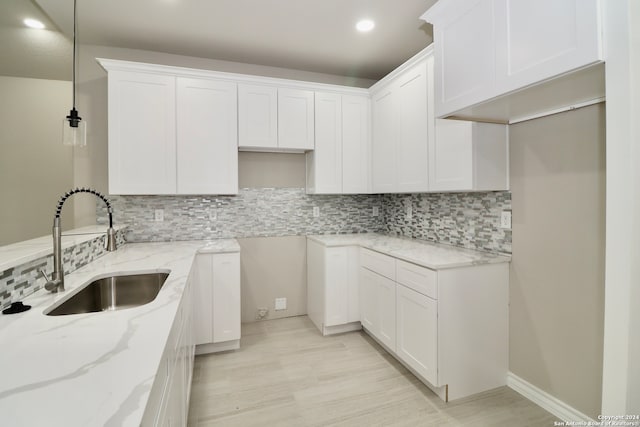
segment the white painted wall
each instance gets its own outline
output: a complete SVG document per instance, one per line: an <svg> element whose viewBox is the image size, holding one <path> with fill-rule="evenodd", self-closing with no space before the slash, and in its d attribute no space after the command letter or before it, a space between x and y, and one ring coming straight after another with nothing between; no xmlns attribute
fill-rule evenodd
<svg viewBox="0 0 640 427"><path fill-rule="evenodd" d="M602 413L610 415L640 414L640 3L636 0L611 0L605 2L605 33L607 112L607 161L606 274Z"/></svg>

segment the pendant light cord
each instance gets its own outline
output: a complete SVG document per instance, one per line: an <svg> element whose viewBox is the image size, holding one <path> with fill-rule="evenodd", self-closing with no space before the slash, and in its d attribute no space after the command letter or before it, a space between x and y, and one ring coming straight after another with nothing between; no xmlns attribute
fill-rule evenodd
<svg viewBox="0 0 640 427"><path fill-rule="evenodd" d="M73 107L75 110L76 104L76 35L77 15L77 11L76 0L74 0L74 5L73 28L73 64L72 69L73 101Z"/></svg>

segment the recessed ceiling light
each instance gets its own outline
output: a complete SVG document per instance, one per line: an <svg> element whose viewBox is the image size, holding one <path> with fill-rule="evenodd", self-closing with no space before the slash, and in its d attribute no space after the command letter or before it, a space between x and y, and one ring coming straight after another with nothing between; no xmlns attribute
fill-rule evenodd
<svg viewBox="0 0 640 427"><path fill-rule="evenodd" d="M361 32L366 32L370 31L375 27L375 23L371 20L366 19L359 21L356 25L356 29Z"/></svg>
<svg viewBox="0 0 640 427"><path fill-rule="evenodd" d="M25 19L24 19L23 23L28 27L36 29L43 29L46 27L45 26L41 21L29 18Z"/></svg>

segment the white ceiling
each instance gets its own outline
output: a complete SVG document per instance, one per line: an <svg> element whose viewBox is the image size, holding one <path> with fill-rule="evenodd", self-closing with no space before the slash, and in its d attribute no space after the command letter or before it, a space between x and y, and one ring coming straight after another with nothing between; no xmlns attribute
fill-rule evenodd
<svg viewBox="0 0 640 427"><path fill-rule="evenodd" d="M191 56L265 65L377 80L432 42L431 27L417 18L437 0L78 0L78 41L82 44L93 44L156 51ZM0 11L3 40L5 46L5 27L14 28L16 19L11 20L5 8L42 10L45 14L44 20L62 30L67 36L71 36L73 0L0 0ZM358 33L354 27L357 20L368 17L376 22L376 28L371 33ZM34 51L44 63L46 58L41 49ZM22 53L14 48L13 56Z"/></svg>

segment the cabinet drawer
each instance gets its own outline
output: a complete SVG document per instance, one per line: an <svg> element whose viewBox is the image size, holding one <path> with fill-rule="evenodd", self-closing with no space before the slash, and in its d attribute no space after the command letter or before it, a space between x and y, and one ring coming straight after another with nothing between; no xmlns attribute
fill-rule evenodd
<svg viewBox="0 0 640 427"><path fill-rule="evenodd" d="M361 251L361 266L366 268L392 280L396 280L396 259L364 248Z"/></svg>
<svg viewBox="0 0 640 427"><path fill-rule="evenodd" d="M399 260L397 260L397 282L433 299L437 299L437 274L435 271L413 264Z"/></svg>

